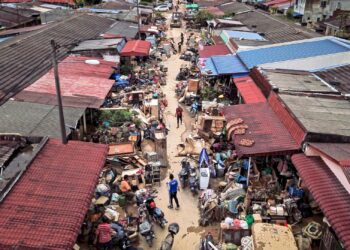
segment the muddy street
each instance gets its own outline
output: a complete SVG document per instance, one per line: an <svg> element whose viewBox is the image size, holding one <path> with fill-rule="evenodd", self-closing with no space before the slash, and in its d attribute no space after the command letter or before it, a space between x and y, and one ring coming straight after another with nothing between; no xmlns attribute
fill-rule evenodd
<svg viewBox="0 0 350 250"><path fill-rule="evenodd" d="M166 124L169 130L170 130L167 139L167 146L169 167L167 177L162 181L159 190L158 196L156 201L158 206L164 211L165 217L169 223L176 222L180 225L180 231L175 237L175 243L173 247L174 250L187 249L195 249L198 247L200 236L202 229L198 226L199 212L197 206L197 196L194 197L189 190L181 190L178 193L178 197L180 205L180 210L168 209L167 207L169 203L168 194L166 183L169 179L168 174L173 173L176 179L180 170L180 162L182 158L177 156L177 145L182 142L182 135L185 135L185 132L191 130L192 120L189 116L188 112L185 111L183 116L184 120L182 125L178 129L176 122L175 112L178 102L175 94L176 76L179 71L181 64L188 63L179 59L179 54L172 55L172 56L162 63L168 68L167 81L167 85L163 86L163 90L167 97L168 102L168 106L165 112ZM159 249L161 241L164 239L167 234L167 229L161 229L156 225L154 226L157 239L152 249ZM168 37L173 37L177 45L180 40L180 35L182 31L185 35L185 41L186 39L186 33L184 28L168 29ZM144 249L149 249L141 237L140 241L141 245ZM168 18L170 21L170 14Z"/></svg>

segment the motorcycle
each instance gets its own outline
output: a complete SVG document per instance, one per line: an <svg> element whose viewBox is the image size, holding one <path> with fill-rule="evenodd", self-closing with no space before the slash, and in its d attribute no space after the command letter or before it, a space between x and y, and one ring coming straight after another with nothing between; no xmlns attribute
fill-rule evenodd
<svg viewBox="0 0 350 250"><path fill-rule="evenodd" d="M164 217L164 213L163 212L160 208L156 207L156 205L153 198L151 197L145 201L146 207L150 216L156 223L160 225L161 228L164 228L167 223L167 221Z"/></svg>
<svg viewBox="0 0 350 250"><path fill-rule="evenodd" d="M182 167L179 173L179 178L181 185L182 188L185 188L187 184L189 177L190 164L187 158L184 158L181 162L181 167Z"/></svg>
<svg viewBox="0 0 350 250"><path fill-rule="evenodd" d="M123 250L127 250L132 249L131 241L130 240L126 232L125 231L123 226L119 223L112 223L111 225L112 229L116 232L116 235L112 237L112 243L114 246L118 246L119 248Z"/></svg>
<svg viewBox="0 0 350 250"><path fill-rule="evenodd" d="M139 233L145 238L147 243L149 247L152 247L153 245L153 239L156 238L153 230L153 226L151 222L147 219L147 209L145 204L141 204L138 210L139 214Z"/></svg>
<svg viewBox="0 0 350 250"><path fill-rule="evenodd" d="M190 112L192 117L195 117L197 115L198 111L199 105L197 101L194 101L191 106Z"/></svg>
<svg viewBox="0 0 350 250"><path fill-rule="evenodd" d="M173 245L175 235L179 232L179 225L176 223L171 223L168 227L168 232L169 232L165 239L162 241L160 250L171 250Z"/></svg>
<svg viewBox="0 0 350 250"><path fill-rule="evenodd" d="M193 167L191 167L190 170L189 185L190 189L193 194L194 195L198 194L199 184L199 179L197 175L196 169Z"/></svg>
<svg viewBox="0 0 350 250"><path fill-rule="evenodd" d="M212 250L217 249L214 244L214 240L213 236L209 233L202 239L201 238L200 246L200 250Z"/></svg>

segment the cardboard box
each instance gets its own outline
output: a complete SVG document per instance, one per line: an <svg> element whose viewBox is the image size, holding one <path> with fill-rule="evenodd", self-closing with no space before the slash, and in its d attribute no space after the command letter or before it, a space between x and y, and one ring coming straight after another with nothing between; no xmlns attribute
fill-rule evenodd
<svg viewBox="0 0 350 250"><path fill-rule="evenodd" d="M262 218L260 214L253 214L254 222L255 223L261 223L262 222Z"/></svg>
<svg viewBox="0 0 350 250"><path fill-rule="evenodd" d="M197 93L199 89L199 80L197 79L192 79L188 80L188 92L193 92Z"/></svg>

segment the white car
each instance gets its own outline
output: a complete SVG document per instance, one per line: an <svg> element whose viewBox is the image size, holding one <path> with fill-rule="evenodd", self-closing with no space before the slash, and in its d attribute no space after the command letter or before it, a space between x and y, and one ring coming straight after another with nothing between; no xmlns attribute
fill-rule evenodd
<svg viewBox="0 0 350 250"><path fill-rule="evenodd" d="M169 9L168 5L164 4L160 5L154 8L155 11L164 12L170 11L169 10Z"/></svg>

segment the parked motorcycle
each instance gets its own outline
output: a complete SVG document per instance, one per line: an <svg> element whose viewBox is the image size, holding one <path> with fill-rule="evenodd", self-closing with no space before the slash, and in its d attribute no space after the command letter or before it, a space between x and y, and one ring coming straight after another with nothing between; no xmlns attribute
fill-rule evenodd
<svg viewBox="0 0 350 250"><path fill-rule="evenodd" d="M171 250L174 242L174 238L175 236L179 231L179 225L176 223L171 223L168 227L168 232L169 232L165 239L162 241L160 250Z"/></svg>
<svg viewBox="0 0 350 250"><path fill-rule="evenodd" d="M147 243L149 247L152 247L153 245L153 239L155 238L155 234L153 230L153 226L151 222L148 220L147 215L147 209L145 204L141 204L138 210L139 214L139 233L145 238Z"/></svg>
<svg viewBox="0 0 350 250"><path fill-rule="evenodd" d="M193 167L190 168L190 169L189 186L192 193L194 195L198 194L199 184L199 180L196 169Z"/></svg>
<svg viewBox="0 0 350 250"><path fill-rule="evenodd" d="M192 117L195 117L197 114L198 113L199 105L197 101L194 101L191 106L190 112Z"/></svg>
<svg viewBox="0 0 350 250"><path fill-rule="evenodd" d="M153 220L158 224L159 224L161 228L164 228L167 223L167 221L164 217L164 214L162 210L156 206L156 205L153 198L151 197L149 197L145 202L148 213Z"/></svg>
<svg viewBox="0 0 350 250"><path fill-rule="evenodd" d="M209 232L202 240L201 238L200 245L200 250L212 250L217 249L214 244L214 240L212 235Z"/></svg>
<svg viewBox="0 0 350 250"><path fill-rule="evenodd" d="M116 232L116 235L112 237L112 243L114 246L118 246L119 248L123 250L127 250L132 249L131 241L126 231L125 231L123 226L119 223L112 223L111 225L113 230Z"/></svg>
<svg viewBox="0 0 350 250"><path fill-rule="evenodd" d="M181 169L179 173L179 178L181 185L182 188L185 188L187 186L188 178L189 180L190 168L190 164L188 160L188 158L184 158L181 162Z"/></svg>

